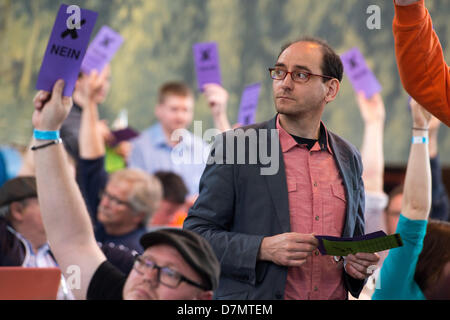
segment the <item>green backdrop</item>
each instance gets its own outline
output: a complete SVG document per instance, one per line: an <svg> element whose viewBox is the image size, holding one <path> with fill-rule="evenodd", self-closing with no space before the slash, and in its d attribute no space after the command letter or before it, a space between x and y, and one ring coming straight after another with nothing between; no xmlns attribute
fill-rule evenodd
<svg viewBox="0 0 450 320"><path fill-rule="evenodd" d="M195 42L216 41L219 46L223 84L230 94L228 114L232 123L236 122L240 97L244 86L259 81L263 83L256 120L260 121L273 117L274 111L270 81L266 67L272 66L282 44L303 35L324 37L340 54L355 46L360 48L383 87L382 95L387 109L384 150L387 164L406 163L410 142L410 116L407 106L407 95L401 87L395 61L392 31L393 5L391 0L276 0L123 0L103 1L97 0L66 2L99 12L94 35L104 23L120 32L126 41L112 62L113 80L110 95L100 110L102 117L112 121L121 109L128 109L130 125L141 131L155 121L153 113L158 87L167 80L183 80L196 90L196 81L191 47ZM37 75L60 1L44 0L22 1L0 0L0 144L11 143L26 144L31 134L32 101ZM327 107L324 118L328 128L346 138L359 147L362 140L363 125L349 80L344 78L338 99ZM450 58L449 38L450 32L448 0L426 0L448 62ZM198 93L194 119L204 121L203 129L213 124L210 113L203 97ZM381 29L369 30L365 24L369 16L365 11L372 3L381 7ZM440 150L442 162L450 164L450 140L448 127L442 126L440 132Z"/></svg>

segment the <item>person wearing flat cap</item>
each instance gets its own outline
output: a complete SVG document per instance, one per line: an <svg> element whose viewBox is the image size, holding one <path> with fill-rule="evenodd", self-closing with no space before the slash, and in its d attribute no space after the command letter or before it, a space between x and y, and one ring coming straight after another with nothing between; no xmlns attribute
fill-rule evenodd
<svg viewBox="0 0 450 320"><path fill-rule="evenodd" d="M95 272L90 281L87 293L87 300L105 299L110 300L126 299L131 300L210 300L218 284L220 265L212 249L205 239L192 232L174 228L165 228L142 235L141 243L145 250L143 254L135 256L135 265L128 277L118 271L107 261L102 263Z"/></svg>
<svg viewBox="0 0 450 320"><path fill-rule="evenodd" d="M213 292L218 286L220 265L209 243L202 237L192 232L178 229L163 229L143 235L140 241L144 249L142 255L136 256L134 266L128 277L119 271L107 261L105 256L96 244L92 224L81 194L74 177L70 175L62 144L46 141L35 134L34 145L34 154L39 201L46 233L53 252L63 272L67 271L69 266L78 265L80 272L79 287L71 289L77 299L140 299L144 300L155 299L170 300L212 299ZM50 134L59 130L72 105L72 98L62 96L64 81L59 79L55 84L51 93L43 91L38 92L34 100L35 109L32 119L33 125L36 130Z"/></svg>
<svg viewBox="0 0 450 320"><path fill-rule="evenodd" d="M36 182L34 177L19 177L7 181L0 189L0 266L30 265L33 255L38 256L45 256L44 252L48 252L47 241L43 224L41 219L37 195Z"/></svg>
<svg viewBox="0 0 450 320"><path fill-rule="evenodd" d="M50 250L41 216L37 195L36 181L34 177L28 176L26 177L18 177L7 181L0 189L0 266L46 267L56 267L58 266ZM63 276L57 298L60 299L73 299L73 297Z"/></svg>

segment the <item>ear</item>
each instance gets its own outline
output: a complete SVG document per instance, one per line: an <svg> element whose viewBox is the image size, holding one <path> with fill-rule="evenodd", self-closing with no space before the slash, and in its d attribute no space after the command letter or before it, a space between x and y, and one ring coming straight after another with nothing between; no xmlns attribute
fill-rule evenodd
<svg viewBox="0 0 450 320"><path fill-rule="evenodd" d="M339 91L340 87L340 82L336 79L331 79L326 83L327 91L325 97L325 101L327 104L335 99Z"/></svg>
<svg viewBox="0 0 450 320"><path fill-rule="evenodd" d="M19 202L12 202L10 205L10 212L11 218L15 221L19 222L23 221L24 217L23 216L23 209L24 209L23 205Z"/></svg>

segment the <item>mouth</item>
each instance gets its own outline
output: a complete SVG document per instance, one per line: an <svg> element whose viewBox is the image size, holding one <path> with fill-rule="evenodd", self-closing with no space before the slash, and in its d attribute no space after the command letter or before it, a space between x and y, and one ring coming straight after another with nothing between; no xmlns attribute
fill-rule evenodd
<svg viewBox="0 0 450 320"><path fill-rule="evenodd" d="M143 299L148 300L155 300L155 298L150 295L146 290L139 288L137 288L134 290L135 294L136 294Z"/></svg>
<svg viewBox="0 0 450 320"><path fill-rule="evenodd" d="M277 96L276 99L288 100L295 101L295 100L289 97L283 96Z"/></svg>

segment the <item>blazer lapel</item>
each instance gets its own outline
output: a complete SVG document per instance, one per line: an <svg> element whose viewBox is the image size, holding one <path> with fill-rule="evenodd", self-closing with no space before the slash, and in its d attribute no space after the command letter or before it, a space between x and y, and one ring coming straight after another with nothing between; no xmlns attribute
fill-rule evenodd
<svg viewBox="0 0 450 320"><path fill-rule="evenodd" d="M290 232L290 220L289 211L288 192L287 188L285 168L283 156L280 144L278 150L278 154L279 168L277 174L271 175L265 175L264 178L267 183L268 190L275 208L276 213L282 229L281 233ZM268 131L267 138L267 150L271 150L271 137L270 130L276 129L276 115L272 120L268 121L267 126Z"/></svg>
<svg viewBox="0 0 450 320"><path fill-rule="evenodd" d="M352 226L354 225L354 217L352 213L353 193L353 185L351 177L348 175L352 172L351 165L352 163L349 158L347 153L343 152L334 138L334 134L329 131L328 130L330 146L333 152L336 162L337 167L343 180L344 185L346 194L346 201L347 199L345 222L342 236L347 236L353 234Z"/></svg>

